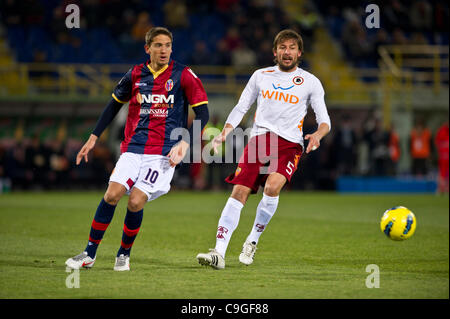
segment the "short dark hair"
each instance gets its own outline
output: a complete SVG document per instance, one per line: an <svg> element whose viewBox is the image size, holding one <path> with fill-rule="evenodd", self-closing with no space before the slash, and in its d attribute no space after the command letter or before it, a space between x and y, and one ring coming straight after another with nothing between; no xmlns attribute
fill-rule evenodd
<svg viewBox="0 0 450 319"><path fill-rule="evenodd" d="M280 31L275 37L273 43L273 50L275 51L280 43L288 39L294 39L297 43L299 49L302 54L303 54L303 40L301 36L295 31L291 29L287 29Z"/></svg>
<svg viewBox="0 0 450 319"><path fill-rule="evenodd" d="M145 44L149 46L150 46L153 41L153 39L157 36L162 34L168 36L173 43L173 38L172 34L167 28L163 27L153 27L146 33L145 38Z"/></svg>

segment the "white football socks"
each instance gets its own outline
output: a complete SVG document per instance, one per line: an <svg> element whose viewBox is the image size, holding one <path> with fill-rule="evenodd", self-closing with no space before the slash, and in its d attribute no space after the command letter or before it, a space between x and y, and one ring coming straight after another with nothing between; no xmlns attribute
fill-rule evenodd
<svg viewBox="0 0 450 319"><path fill-rule="evenodd" d="M238 225L243 204L239 201L235 199L230 197L227 202L223 210L220 218L218 224L218 228L216 238L216 244L215 248L217 252L221 254L224 259L225 257L226 251L232 234Z"/></svg>
<svg viewBox="0 0 450 319"><path fill-rule="evenodd" d="M247 241L254 242L258 243L258 241L262 233L265 229L270 220L276 211L278 204L279 200L279 196L273 197L268 196L263 193L263 197L258 205L255 220L251 232L247 238Z"/></svg>

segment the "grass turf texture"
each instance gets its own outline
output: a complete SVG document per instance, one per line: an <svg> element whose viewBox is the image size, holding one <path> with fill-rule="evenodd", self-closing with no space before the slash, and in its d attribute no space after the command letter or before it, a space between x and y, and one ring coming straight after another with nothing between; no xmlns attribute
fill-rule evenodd
<svg viewBox="0 0 450 319"><path fill-rule="evenodd" d="M277 212L261 238L253 265L246 267L237 261L243 243L250 230L261 194L251 196L241 215L240 223L233 236L227 252L225 270L219 271L199 266L195 257L200 252L206 252L214 246L217 223L229 193L187 192L174 191L148 204L144 210L144 220L132 250L130 272L116 272L112 270L116 253L120 244L127 197L123 198L98 250L96 264L91 270L80 270L80 288L68 289L65 284L68 274L64 262L68 258L81 252L85 247L95 210L103 194L95 192L77 193L9 193L0 196L0 237L2 249L0 256L0 298L149 298L153 299L248 298L300 299L307 298L383 298L449 298L449 196L419 195L341 195L333 193L313 193L285 192L281 194ZM379 223L384 210L397 205L407 206L415 213L418 225L413 237L403 242L393 242L380 231ZM366 288L367 275L366 266L370 264L377 264L380 270L380 288Z"/></svg>

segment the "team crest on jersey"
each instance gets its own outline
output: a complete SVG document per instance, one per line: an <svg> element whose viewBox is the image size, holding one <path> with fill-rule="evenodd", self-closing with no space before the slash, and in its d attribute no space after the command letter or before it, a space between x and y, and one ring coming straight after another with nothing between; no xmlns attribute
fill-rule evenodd
<svg viewBox="0 0 450 319"><path fill-rule="evenodd" d="M238 176L241 171L241 167L238 167L235 172L235 177Z"/></svg>
<svg viewBox="0 0 450 319"><path fill-rule="evenodd" d="M168 79L165 84L165 87L166 91L171 91L174 85L174 84L172 79Z"/></svg>
<svg viewBox="0 0 450 319"><path fill-rule="evenodd" d="M302 77L298 76L297 76L293 78L293 82L295 85L299 85L303 84L304 80Z"/></svg>

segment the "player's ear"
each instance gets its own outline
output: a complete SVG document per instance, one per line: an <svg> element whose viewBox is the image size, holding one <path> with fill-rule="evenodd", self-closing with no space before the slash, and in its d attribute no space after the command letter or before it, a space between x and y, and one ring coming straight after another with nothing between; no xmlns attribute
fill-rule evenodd
<svg viewBox="0 0 450 319"><path fill-rule="evenodd" d="M150 47L146 44L145 43L144 48L146 53L149 54L150 54Z"/></svg>

